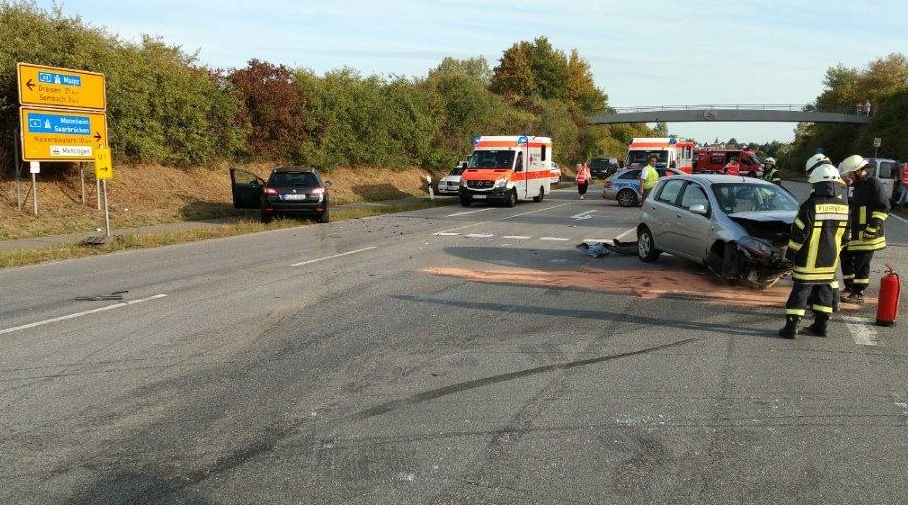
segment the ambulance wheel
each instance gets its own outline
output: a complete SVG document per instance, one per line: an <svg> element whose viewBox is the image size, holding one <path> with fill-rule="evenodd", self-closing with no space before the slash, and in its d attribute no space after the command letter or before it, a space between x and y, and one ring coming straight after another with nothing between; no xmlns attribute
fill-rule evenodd
<svg viewBox="0 0 908 505"><path fill-rule="evenodd" d="M633 190L629 189L623 189L617 194L616 199L618 203L621 207L632 207L638 205L637 201L638 199L636 194Z"/></svg>
<svg viewBox="0 0 908 505"><path fill-rule="evenodd" d="M656 261L661 253L655 246L652 233L646 226L642 226L638 231L638 255L641 261L648 262L652 262Z"/></svg>
<svg viewBox="0 0 908 505"><path fill-rule="evenodd" d="M517 193L515 189L513 189L509 192L508 197L508 199L506 203L507 207L511 208L516 206L518 200Z"/></svg>
<svg viewBox="0 0 908 505"><path fill-rule="evenodd" d="M538 196L537 196L533 198L534 202L542 202L544 198L545 195L544 188L540 187Z"/></svg>
<svg viewBox="0 0 908 505"><path fill-rule="evenodd" d="M471 197L466 197L462 196L461 198L460 196L460 201L461 205L465 207L469 207L471 205L472 201Z"/></svg>

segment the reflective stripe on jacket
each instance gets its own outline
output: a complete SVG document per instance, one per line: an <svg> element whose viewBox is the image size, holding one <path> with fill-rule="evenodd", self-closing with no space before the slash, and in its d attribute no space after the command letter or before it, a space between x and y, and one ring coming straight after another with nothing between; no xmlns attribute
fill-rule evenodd
<svg viewBox="0 0 908 505"><path fill-rule="evenodd" d="M884 186L878 178L868 177L854 182L854 192L849 202L851 223L851 237L847 244L848 252L874 251L882 249L886 247L883 223L889 217L890 203Z"/></svg>
<svg viewBox="0 0 908 505"><path fill-rule="evenodd" d="M840 252L847 238L848 224L848 206L842 203L838 197L826 194L820 196L813 194L800 206L798 215L791 229L791 234L786 255L794 264L791 277L797 282L812 284L819 283L827 283L834 281Z"/></svg>

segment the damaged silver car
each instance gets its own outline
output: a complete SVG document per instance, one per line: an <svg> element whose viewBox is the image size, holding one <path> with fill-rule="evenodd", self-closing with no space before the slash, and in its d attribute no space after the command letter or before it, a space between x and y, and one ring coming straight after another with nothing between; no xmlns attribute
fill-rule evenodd
<svg viewBox="0 0 908 505"><path fill-rule="evenodd" d="M664 252L703 264L724 281L740 283L757 289L771 286L790 271L791 265L783 256L789 238L791 226L797 214L799 204L786 190L772 183L748 177L720 175L683 175L660 180L643 204L640 221L637 230L637 254L642 261L653 262Z"/></svg>

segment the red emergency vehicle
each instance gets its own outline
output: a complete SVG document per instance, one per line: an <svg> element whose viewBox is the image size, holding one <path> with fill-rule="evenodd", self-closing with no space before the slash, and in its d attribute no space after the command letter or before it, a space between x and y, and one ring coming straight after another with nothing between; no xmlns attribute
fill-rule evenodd
<svg viewBox="0 0 908 505"><path fill-rule="evenodd" d="M763 173L763 165L762 161L754 152L749 149L725 149L704 147L695 149L694 160L694 173L723 173L726 166L732 158L736 158L740 166L740 174L755 177L762 177Z"/></svg>

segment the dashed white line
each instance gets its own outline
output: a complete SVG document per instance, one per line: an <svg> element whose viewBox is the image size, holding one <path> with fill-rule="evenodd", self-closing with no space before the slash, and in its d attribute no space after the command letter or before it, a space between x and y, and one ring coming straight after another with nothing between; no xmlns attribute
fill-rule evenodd
<svg viewBox="0 0 908 505"><path fill-rule="evenodd" d="M461 234L457 232L438 232L434 234L437 236L458 236Z"/></svg>
<svg viewBox="0 0 908 505"><path fill-rule="evenodd" d="M3 334L12 332L36 327L52 323L76 318L92 314L106 311L118 308L166 297L166 294L158 294L145 298L117 303L98 308L57 317L10 328L0 329L0 334Z"/></svg>
<svg viewBox="0 0 908 505"><path fill-rule="evenodd" d="M495 210L492 206L487 208L485 208L467 211L463 211L447 215L447 217L454 217L474 214L491 210Z"/></svg>
<svg viewBox="0 0 908 505"><path fill-rule="evenodd" d="M504 239L525 240L532 238L529 236L527 236L509 235L501 237Z"/></svg>
<svg viewBox="0 0 908 505"><path fill-rule="evenodd" d="M291 264L292 267L300 266L326 260L345 256L362 252L374 249L376 249L376 245L364 248L355 250L329 256L313 259L302 262Z"/></svg>
<svg viewBox="0 0 908 505"><path fill-rule="evenodd" d="M570 240L569 238L555 237L540 237L539 241L540 240L547 241L566 241Z"/></svg>
<svg viewBox="0 0 908 505"><path fill-rule="evenodd" d="M465 235L465 237L470 238L490 238L495 236L492 234L488 234L472 233L474 234L469 234Z"/></svg>
<svg viewBox="0 0 908 505"><path fill-rule="evenodd" d="M846 316L839 318L844 322L851 335L854 342L859 345L863 345L874 346L878 345L876 338L876 332L870 320L866 318Z"/></svg>

